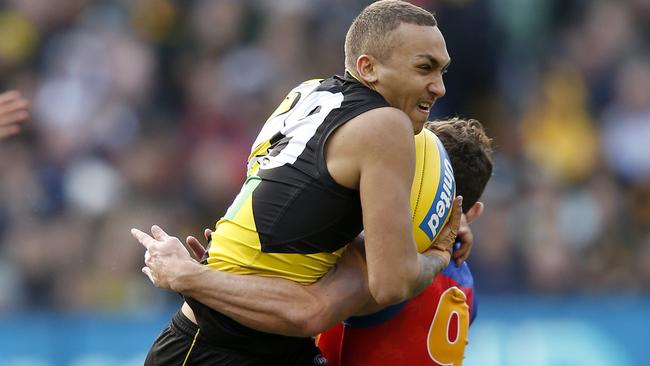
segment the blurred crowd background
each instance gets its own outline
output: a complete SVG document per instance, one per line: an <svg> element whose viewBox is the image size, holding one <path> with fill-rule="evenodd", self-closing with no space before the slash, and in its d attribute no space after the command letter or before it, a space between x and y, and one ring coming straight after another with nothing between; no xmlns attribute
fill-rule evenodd
<svg viewBox="0 0 650 366"><path fill-rule="evenodd" d="M176 295L155 289L141 272L144 250L129 234L130 227L147 229L155 222L175 236L199 235L222 215L245 179L245 160L258 129L289 90L301 81L343 73L343 37L353 18L368 1L330 0L114 0L110 1L66 0L0 0L0 91L18 89L32 101L32 116L21 135L0 142L0 310L33 309L84 310L122 310L163 307L180 302ZM459 116L479 119L494 139L496 170L485 195L486 213L473 227L476 241L471 261L479 294L536 294L647 293L650 288L650 0L419 0L414 2L436 13L453 62L446 77L447 95L435 105L432 119Z"/></svg>

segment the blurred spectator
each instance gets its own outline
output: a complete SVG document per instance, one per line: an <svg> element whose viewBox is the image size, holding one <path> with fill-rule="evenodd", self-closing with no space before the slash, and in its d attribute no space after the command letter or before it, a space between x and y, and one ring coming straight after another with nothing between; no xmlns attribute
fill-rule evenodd
<svg viewBox="0 0 650 366"><path fill-rule="evenodd" d="M8 91L0 94L0 139L10 136L19 132L20 130L20 124L28 118L28 112L27 110L28 104L27 100L23 98L19 92L15 91Z"/></svg>
<svg viewBox="0 0 650 366"><path fill-rule="evenodd" d="M650 127L650 74L650 58L637 56L628 59L622 63L617 73L613 93L613 100L605 107L602 115L603 151L606 162L619 177L628 182L640 182L650 180Z"/></svg>
<svg viewBox="0 0 650 366"><path fill-rule="evenodd" d="M575 184L591 174L598 159L597 142L597 134L594 124L589 115L584 84L579 74L572 68L554 64L542 77L539 95L535 96L522 117L522 138L524 153L549 179L566 184Z"/></svg>

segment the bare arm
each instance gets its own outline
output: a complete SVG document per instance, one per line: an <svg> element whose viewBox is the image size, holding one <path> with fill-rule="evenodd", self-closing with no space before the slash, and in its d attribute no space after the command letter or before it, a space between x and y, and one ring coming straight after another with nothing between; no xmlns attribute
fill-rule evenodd
<svg viewBox="0 0 650 366"><path fill-rule="evenodd" d="M357 162L356 170L362 206L366 245L366 254L370 294L381 307L405 300L420 292L431 283L436 274L447 266L450 256L446 251L450 249L458 228L458 222L451 223L448 237L437 243L439 251L425 255L418 254L413 235L409 201L414 169L415 153L412 124L404 113L392 108L380 108L362 114L341 127L330 139L327 159L329 168L331 159L336 162L339 155L341 160ZM345 181L346 175L337 175L337 170L330 170L334 178L340 183Z"/></svg>
<svg viewBox="0 0 650 366"><path fill-rule="evenodd" d="M430 270L435 275L441 272L449 263L451 254L448 248L447 244L453 237L454 233L453 228L461 226L464 230L465 236L461 237L457 237L463 245L470 246L472 245L473 238L462 213L462 200L456 198L452 207L449 221L442 229L440 234L432 244L421 256L425 261L423 265L431 267L422 269L422 271ZM387 306L378 303L368 292L365 304L361 307L357 309L353 315L361 316L376 313ZM423 291L427 286L416 289L414 296ZM344 278L337 278L336 276L332 279L344 281ZM426 283L426 279L421 282Z"/></svg>
<svg viewBox="0 0 650 366"><path fill-rule="evenodd" d="M301 336L314 335L353 315L365 315L377 312L385 307L376 302L369 292L363 235L359 235L350 245L335 267L316 283L308 286L302 286L284 279L255 276L247 276L218 272L211 283L202 281L199 275L192 281L181 284L185 289L176 289L182 293L188 295L250 327L274 333ZM438 247L445 247L454 226L461 220L461 204L453 205L449 222L444 227L436 240L424 255L441 266L449 261L449 252ZM186 241L197 259L204 255L204 248L196 238L189 236ZM205 238L211 237L211 230L206 229ZM467 245L470 238L459 238ZM214 271L210 269L204 279L208 278ZM442 270L435 266L436 274ZM202 282L198 288L194 281ZM241 295L248 298L240 299Z"/></svg>
<svg viewBox="0 0 650 366"><path fill-rule="evenodd" d="M157 287L170 289L191 297L249 327L264 331L291 336L310 336L326 330L336 323L352 315L361 315L375 312L385 307L376 302L369 293L366 263L361 239L357 238L330 272L315 284L303 286L291 281L279 278L237 275L207 268L193 259L177 238L168 235L156 225L152 229L152 236L133 228L132 235L146 248L144 272ZM434 260L442 256L448 262L448 252L437 247L445 247L454 222L459 221L460 204L452 207L452 217L430 249L424 254ZM198 259L202 256L204 249L196 238L188 237L187 242ZM208 229L205 237L209 237Z"/></svg>
<svg viewBox="0 0 650 366"><path fill-rule="evenodd" d="M147 249L143 271L157 287L170 289L192 297L249 327L264 331L292 336L309 336L314 335L355 313L368 300L368 293L362 254L356 250L348 250L334 269L319 281L311 286L303 286L288 280L277 278L238 275L211 269L195 261L177 238L168 235L159 227L153 226L151 236L137 229L132 229L132 234Z"/></svg>

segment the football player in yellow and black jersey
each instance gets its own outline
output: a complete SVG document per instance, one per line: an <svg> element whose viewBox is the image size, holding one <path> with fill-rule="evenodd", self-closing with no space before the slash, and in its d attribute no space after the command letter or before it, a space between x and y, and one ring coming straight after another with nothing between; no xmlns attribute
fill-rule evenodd
<svg viewBox="0 0 650 366"><path fill-rule="evenodd" d="M210 272L220 270L235 273L283 278L302 284L311 284L332 268L348 244L364 229L369 293L377 303L384 306L403 301L422 291L449 262L459 220L442 232L426 252L418 254L413 237L409 200L415 160L413 135L421 130L435 101L446 93L442 77L450 61L442 35L433 16L423 9L402 1L378 1L364 9L351 26L346 37L346 76L305 82L293 90L265 124L254 144L248 163L248 176L241 191L223 218L218 221L203 266L184 258L181 248L159 228L152 228L153 238L135 229L133 235L147 247L144 271L157 286L169 288L185 294L186 303L154 344L147 358L146 365L314 365L325 364L312 338L282 336L251 329L204 305L200 300L215 295L210 285ZM459 215L461 198L456 198L452 215Z"/></svg>

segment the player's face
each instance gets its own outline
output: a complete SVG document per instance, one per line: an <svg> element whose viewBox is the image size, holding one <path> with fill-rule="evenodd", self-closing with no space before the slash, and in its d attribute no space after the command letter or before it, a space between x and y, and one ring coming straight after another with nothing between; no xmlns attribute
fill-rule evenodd
<svg viewBox="0 0 650 366"><path fill-rule="evenodd" d="M438 98L444 96L445 90L443 76L450 62L450 57L447 51L445 41L438 27L424 26L402 23L391 33L393 48L386 60L378 60L376 65L377 77L374 87L392 106L398 108L406 113L412 121L416 133L420 132L428 117L430 109Z"/></svg>

